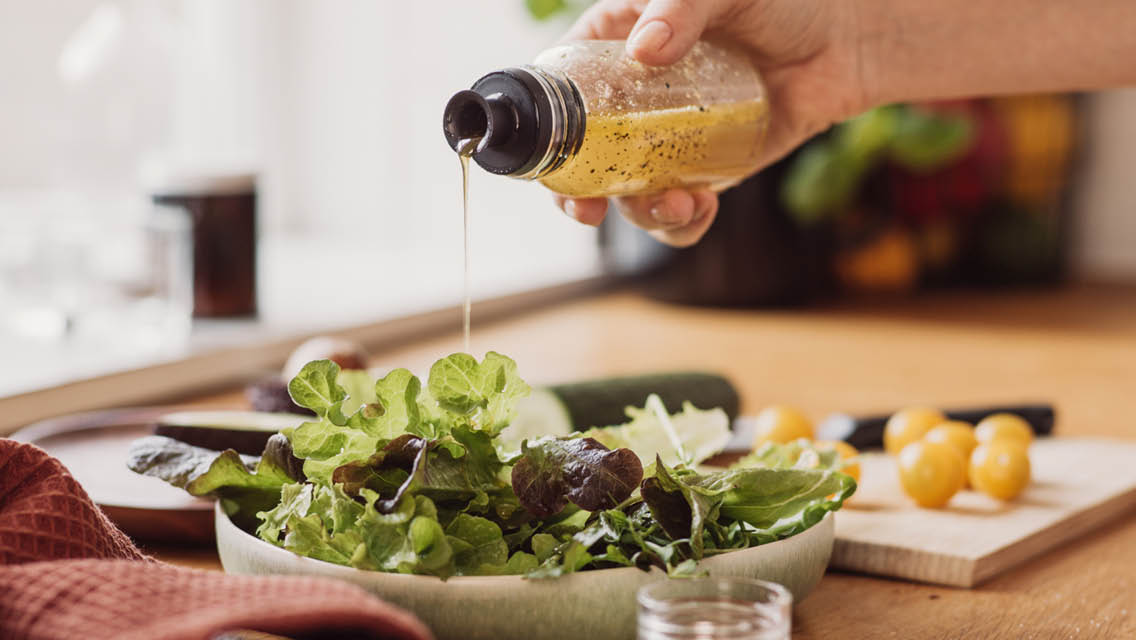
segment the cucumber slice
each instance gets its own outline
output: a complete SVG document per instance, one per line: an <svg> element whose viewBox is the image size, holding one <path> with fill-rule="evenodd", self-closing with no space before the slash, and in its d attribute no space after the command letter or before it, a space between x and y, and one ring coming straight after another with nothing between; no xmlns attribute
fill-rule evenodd
<svg viewBox="0 0 1136 640"><path fill-rule="evenodd" d="M154 426L154 433L181 441L191 445L218 451L231 448L242 454L258 456L262 453L269 438L284 428L297 427L306 420L303 416L287 413L271 413L248 411L213 410L209 411L189 411L172 413L161 416Z"/></svg>
<svg viewBox="0 0 1136 640"><path fill-rule="evenodd" d="M688 401L700 409L722 408L732 422L738 416L739 396L732 384L724 376L699 372L678 372L611 378L551 386L546 389L556 396L567 415L572 428L576 430L620 424L629 421L624 408L629 406L642 407L651 393L660 396L668 412L673 414L682 410L683 403Z"/></svg>
<svg viewBox="0 0 1136 640"><path fill-rule="evenodd" d="M547 436L554 436L558 437L570 435L574 429L569 413L558 396L549 390L537 388L532 390L529 396L523 398L518 402L516 415L509 425L503 429L499 436L506 449L519 449L522 441Z"/></svg>

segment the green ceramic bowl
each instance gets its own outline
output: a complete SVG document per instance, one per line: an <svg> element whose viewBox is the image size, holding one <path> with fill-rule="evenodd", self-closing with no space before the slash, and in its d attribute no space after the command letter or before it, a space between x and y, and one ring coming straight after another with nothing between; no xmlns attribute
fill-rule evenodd
<svg viewBox="0 0 1136 640"><path fill-rule="evenodd" d="M218 505L215 511L216 535L221 562L227 572L248 575L312 575L346 580L417 614L440 639L457 638L502 640L539 638L546 639L626 640L634 637L636 612L635 595L640 586L667 577L656 569L649 573L633 568L586 571L557 579L527 580L517 576L455 577L445 581L433 577L360 570L296 555L242 531L231 522ZM819 582L829 562L834 540L834 515L830 513L820 523L793 537L765 545L711 557L700 563L711 575L752 577L782 583L799 603Z"/></svg>

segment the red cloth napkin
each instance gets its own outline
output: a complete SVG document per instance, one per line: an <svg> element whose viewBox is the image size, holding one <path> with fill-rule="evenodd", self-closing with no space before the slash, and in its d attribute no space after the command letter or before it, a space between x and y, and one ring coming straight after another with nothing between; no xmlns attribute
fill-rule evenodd
<svg viewBox="0 0 1136 640"><path fill-rule="evenodd" d="M207 640L229 629L247 629L304 638L377 638L428 640L432 634L412 614L376 599L354 585L326 579L301 577L250 577L176 567L147 557L105 517L61 463L33 445L0 438L0 638L40 640L69 639Z"/></svg>

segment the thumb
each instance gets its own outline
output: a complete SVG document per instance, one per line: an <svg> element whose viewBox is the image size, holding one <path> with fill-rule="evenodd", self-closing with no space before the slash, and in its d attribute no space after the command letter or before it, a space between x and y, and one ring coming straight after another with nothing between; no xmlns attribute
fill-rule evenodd
<svg viewBox="0 0 1136 640"><path fill-rule="evenodd" d="M721 0L652 0L643 11L628 37L627 46L628 54L643 64L657 66L673 64L688 52L699 39L712 18L723 9L725 3Z"/></svg>

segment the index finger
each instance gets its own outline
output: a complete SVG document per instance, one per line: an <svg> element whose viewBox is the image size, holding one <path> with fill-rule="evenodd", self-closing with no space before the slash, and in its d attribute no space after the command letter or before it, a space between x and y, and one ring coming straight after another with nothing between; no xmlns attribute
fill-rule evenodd
<svg viewBox="0 0 1136 640"><path fill-rule="evenodd" d="M561 41L582 40L621 40L627 38L647 3L646 0L601 0L586 10L563 37Z"/></svg>

